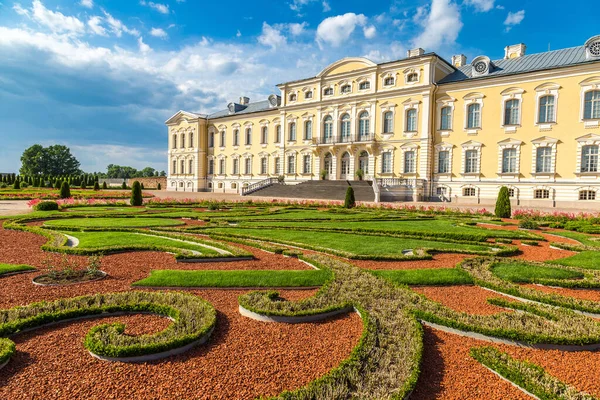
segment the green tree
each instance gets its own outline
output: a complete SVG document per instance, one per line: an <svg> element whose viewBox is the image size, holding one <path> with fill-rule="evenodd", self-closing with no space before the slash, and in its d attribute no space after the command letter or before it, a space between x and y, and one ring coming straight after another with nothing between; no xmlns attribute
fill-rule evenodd
<svg viewBox="0 0 600 400"><path fill-rule="evenodd" d="M155 173L155 169L150 167L146 167L140 172L142 173L142 177L153 177Z"/></svg>
<svg viewBox="0 0 600 400"><path fill-rule="evenodd" d="M16 189L17 190L21 188L20 181L17 179L16 179L13 184L13 189Z"/></svg>
<svg viewBox="0 0 600 400"><path fill-rule="evenodd" d="M105 180L102 185L102 189L107 189L108 187L107 183L106 182Z"/></svg>
<svg viewBox="0 0 600 400"><path fill-rule="evenodd" d="M100 187L98 181L95 181L94 183L93 190L95 191L99 191L100 189Z"/></svg>
<svg viewBox="0 0 600 400"><path fill-rule="evenodd" d="M71 153L69 148L63 145L53 145L45 148L37 143L24 151L21 159L22 165L20 171L20 175L29 175L33 176L44 175L51 175L55 176L76 174L80 173L80 163Z"/></svg>
<svg viewBox="0 0 600 400"><path fill-rule="evenodd" d="M19 171L20 175L39 175L45 173L45 158L45 150L43 146L39 144L34 144L28 148L24 151L21 157L21 161L22 165Z"/></svg>
<svg viewBox="0 0 600 400"><path fill-rule="evenodd" d="M509 195L509 191L507 187L504 186L500 189L496 203L495 211L495 215L499 218L510 218L512 213L510 199Z"/></svg>
<svg viewBox="0 0 600 400"><path fill-rule="evenodd" d="M143 203L142 190L141 185L138 181L134 181L132 187L131 199L130 204L133 206L141 206Z"/></svg>
<svg viewBox="0 0 600 400"><path fill-rule="evenodd" d="M69 182L63 181L61 186L60 189L60 198L63 199L70 198L71 196L70 187L68 183Z"/></svg>
<svg viewBox="0 0 600 400"><path fill-rule="evenodd" d="M354 191L352 187L350 185L347 189L344 203L344 207L347 208L354 208L356 204L355 199Z"/></svg>

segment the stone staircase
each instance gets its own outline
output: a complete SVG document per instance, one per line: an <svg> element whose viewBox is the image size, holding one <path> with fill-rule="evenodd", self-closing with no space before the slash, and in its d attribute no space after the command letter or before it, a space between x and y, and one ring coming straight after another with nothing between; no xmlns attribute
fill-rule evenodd
<svg viewBox="0 0 600 400"><path fill-rule="evenodd" d="M293 185L280 184L278 183L253 192L247 196L286 198L311 199L344 200L348 186L353 186L356 201L374 202L374 192L370 181L350 181L340 180L336 181L324 180L312 180Z"/></svg>

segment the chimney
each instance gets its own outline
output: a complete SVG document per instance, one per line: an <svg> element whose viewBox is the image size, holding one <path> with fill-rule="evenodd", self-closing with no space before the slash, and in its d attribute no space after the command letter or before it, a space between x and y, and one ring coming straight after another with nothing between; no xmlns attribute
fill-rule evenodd
<svg viewBox="0 0 600 400"><path fill-rule="evenodd" d="M460 55L456 55L452 56L452 64L453 66L458 68L463 66L466 65L467 61L467 57L463 54L458 54Z"/></svg>
<svg viewBox="0 0 600 400"><path fill-rule="evenodd" d="M519 44L513 45L512 45L505 47L505 55L504 59L511 59L520 57L525 55L526 51L526 45L522 43Z"/></svg>
<svg viewBox="0 0 600 400"><path fill-rule="evenodd" d="M425 53L424 49L420 48L415 48L417 49L411 49L407 51L407 57L414 57L423 55Z"/></svg>
<svg viewBox="0 0 600 400"><path fill-rule="evenodd" d="M248 105L250 101L250 98L248 97L240 97L240 99L239 104L242 105Z"/></svg>

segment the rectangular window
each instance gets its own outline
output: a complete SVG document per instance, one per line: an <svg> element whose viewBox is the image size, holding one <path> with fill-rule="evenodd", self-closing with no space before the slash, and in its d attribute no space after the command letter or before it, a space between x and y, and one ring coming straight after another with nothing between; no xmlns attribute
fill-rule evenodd
<svg viewBox="0 0 600 400"><path fill-rule="evenodd" d="M225 147L226 134L225 131L222 131L220 134L220 145L221 147Z"/></svg>
<svg viewBox="0 0 600 400"><path fill-rule="evenodd" d="M383 153L382 154L382 173L390 173L392 172L391 153L392 152L385 152Z"/></svg>
<svg viewBox="0 0 600 400"><path fill-rule="evenodd" d="M290 123L289 126L289 141L296 141L296 123Z"/></svg>
<svg viewBox="0 0 600 400"><path fill-rule="evenodd" d="M393 112L389 111L388 111L384 113L383 133L392 133L394 128L393 125Z"/></svg>
<svg viewBox="0 0 600 400"><path fill-rule="evenodd" d="M517 173L517 150L512 148L508 149L503 149L502 154L502 173Z"/></svg>
<svg viewBox="0 0 600 400"><path fill-rule="evenodd" d="M536 173L551 173L552 169L552 147L538 147L536 150Z"/></svg>
<svg viewBox="0 0 600 400"><path fill-rule="evenodd" d="M209 142L208 144L209 148L213 148L214 146L214 133L212 132L210 133L209 134Z"/></svg>
<svg viewBox="0 0 600 400"><path fill-rule="evenodd" d="M513 188L509 188L508 191L509 197L511 198L515 197L515 189Z"/></svg>
<svg viewBox="0 0 600 400"><path fill-rule="evenodd" d="M534 198L537 199L549 199L550 196L549 195L550 193L548 189L536 189L534 192Z"/></svg>
<svg viewBox="0 0 600 400"><path fill-rule="evenodd" d="M209 175L213 175L214 173L214 160L209 160L208 167L208 173Z"/></svg>
<svg viewBox="0 0 600 400"><path fill-rule="evenodd" d="M465 153L465 173L477 173L478 169L478 151L476 150L467 150Z"/></svg>
<svg viewBox="0 0 600 400"><path fill-rule="evenodd" d="M584 190L579 192L579 200L595 200L596 198L596 192L591 190Z"/></svg>
<svg viewBox="0 0 600 400"><path fill-rule="evenodd" d="M415 171L415 152L413 151L406 151L404 154L404 173L414 173Z"/></svg>
<svg viewBox="0 0 600 400"><path fill-rule="evenodd" d="M268 158L265 157L261 158L261 174L267 174L267 159Z"/></svg>
<svg viewBox="0 0 600 400"><path fill-rule="evenodd" d="M305 122L305 140L311 140L312 138L312 120L311 122L310 120Z"/></svg>
<svg viewBox="0 0 600 400"><path fill-rule="evenodd" d="M250 158L246 158L245 161L245 174L248 175L252 173L251 168L251 160Z"/></svg>
<svg viewBox="0 0 600 400"><path fill-rule="evenodd" d="M172 174L177 174L177 167L175 159L172 163Z"/></svg>
<svg viewBox="0 0 600 400"><path fill-rule="evenodd" d="M519 100L515 99L512 99L505 102L505 106L504 125L519 125Z"/></svg>
<svg viewBox="0 0 600 400"><path fill-rule="evenodd" d="M447 191L446 189L448 189L445 187L437 187L436 190L436 194L439 196L445 196Z"/></svg>
<svg viewBox="0 0 600 400"><path fill-rule="evenodd" d="M180 174L185 174L185 161L183 160L181 160L180 165Z"/></svg>
<svg viewBox="0 0 600 400"><path fill-rule="evenodd" d="M451 119L452 115L451 111L451 107L447 106L441 109L441 113L440 128L442 130L450 130L452 125L451 124Z"/></svg>
<svg viewBox="0 0 600 400"><path fill-rule="evenodd" d="M276 138L275 142L278 143L282 142L281 141L281 125L277 125L276 128Z"/></svg>
<svg viewBox="0 0 600 400"><path fill-rule="evenodd" d="M277 156L274 160L274 174L278 175L281 173L280 162L280 158L278 157Z"/></svg>
<svg viewBox="0 0 600 400"><path fill-rule="evenodd" d="M408 109L406 113L406 131L409 132L416 132L417 130L417 116L416 109Z"/></svg>
<svg viewBox="0 0 600 400"><path fill-rule="evenodd" d="M309 155L304 155L303 158L303 173L306 174L310 174L311 170L311 156Z"/></svg>
<svg viewBox="0 0 600 400"><path fill-rule="evenodd" d="M555 97L551 95L547 95L549 96L544 96L539 99L539 108L538 123L548 123L555 122L555 116L554 107Z"/></svg>
<svg viewBox="0 0 600 400"><path fill-rule="evenodd" d="M438 173L448 173L450 172L449 157L449 151L440 151L438 154Z"/></svg>
<svg viewBox="0 0 600 400"><path fill-rule="evenodd" d="M189 160L189 170L188 168L189 174L193 174L193 160Z"/></svg>
<svg viewBox="0 0 600 400"><path fill-rule="evenodd" d="M233 162L233 173L234 175L238 175L239 173L239 161L238 159L234 159Z"/></svg>
<svg viewBox="0 0 600 400"><path fill-rule="evenodd" d="M295 173L295 157L293 156L288 156L287 161L288 161L287 166L287 172L288 174L292 174Z"/></svg>
<svg viewBox="0 0 600 400"><path fill-rule="evenodd" d="M245 139L245 143L246 145L250 145L251 144L252 132L250 128L249 128L247 129L246 130Z"/></svg>
<svg viewBox="0 0 600 400"><path fill-rule="evenodd" d="M239 129L238 131L237 129L233 131L233 144L234 146L238 146L239 144Z"/></svg>
<svg viewBox="0 0 600 400"><path fill-rule="evenodd" d="M220 160L219 161L219 174L224 175L225 173L225 161L226 160L222 159Z"/></svg>
<svg viewBox="0 0 600 400"><path fill-rule="evenodd" d="M468 111L467 109L468 115L467 128L472 129L481 128L481 123L480 104L476 103L468 105Z"/></svg>
<svg viewBox="0 0 600 400"><path fill-rule="evenodd" d="M463 196L468 197L475 197L476 195L476 189L474 188L464 188L463 191Z"/></svg>
<svg viewBox="0 0 600 400"><path fill-rule="evenodd" d="M598 172L598 163L599 145L587 145L582 147L582 151L581 170L582 173L589 172Z"/></svg>
<svg viewBox="0 0 600 400"><path fill-rule="evenodd" d="M265 125L265 127L262 127L261 136L261 144L267 144L268 140L268 129Z"/></svg>
<svg viewBox="0 0 600 400"><path fill-rule="evenodd" d="M594 90L585 93L584 102L584 119L600 119L600 90Z"/></svg>

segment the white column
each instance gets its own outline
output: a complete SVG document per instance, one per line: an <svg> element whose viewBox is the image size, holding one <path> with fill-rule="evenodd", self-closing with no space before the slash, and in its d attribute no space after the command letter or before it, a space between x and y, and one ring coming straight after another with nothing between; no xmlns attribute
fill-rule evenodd
<svg viewBox="0 0 600 400"><path fill-rule="evenodd" d="M350 171L350 175L346 177L346 179L351 181L355 180L355 169L356 171L355 165L355 161L356 155L349 151L350 156L349 165Z"/></svg>
<svg viewBox="0 0 600 400"><path fill-rule="evenodd" d="M314 151L313 151L312 155L313 159L313 165L314 169L312 173L314 177L315 175L317 180L320 180L321 166L321 158L318 152Z"/></svg>
<svg viewBox="0 0 600 400"><path fill-rule="evenodd" d="M357 123L358 125L357 116L357 112L356 105L353 105L351 109L351 116L350 114L351 120L351 129L350 133L352 140L356 140L357 134L358 134L357 129Z"/></svg>

